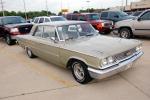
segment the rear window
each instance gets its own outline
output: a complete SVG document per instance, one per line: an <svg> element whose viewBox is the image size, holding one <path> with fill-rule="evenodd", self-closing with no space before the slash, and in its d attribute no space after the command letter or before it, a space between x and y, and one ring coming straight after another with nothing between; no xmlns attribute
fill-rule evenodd
<svg viewBox="0 0 150 100"><path fill-rule="evenodd" d="M35 18L34 23L38 23L39 19L40 18Z"/></svg>
<svg viewBox="0 0 150 100"><path fill-rule="evenodd" d="M78 20L78 16L76 15L72 15L72 20Z"/></svg>
<svg viewBox="0 0 150 100"><path fill-rule="evenodd" d="M89 20L99 20L100 19L98 14L89 14L87 15Z"/></svg>
<svg viewBox="0 0 150 100"><path fill-rule="evenodd" d="M51 19L52 23L54 21L65 21L67 20L63 17L52 17Z"/></svg>
<svg viewBox="0 0 150 100"><path fill-rule="evenodd" d="M44 18L40 18L39 23L43 23L44 22Z"/></svg>
<svg viewBox="0 0 150 100"><path fill-rule="evenodd" d="M102 12L101 15L101 17L105 17L104 18L108 17L108 12Z"/></svg>
<svg viewBox="0 0 150 100"><path fill-rule="evenodd" d="M69 20L71 20L71 15L67 15L66 18Z"/></svg>

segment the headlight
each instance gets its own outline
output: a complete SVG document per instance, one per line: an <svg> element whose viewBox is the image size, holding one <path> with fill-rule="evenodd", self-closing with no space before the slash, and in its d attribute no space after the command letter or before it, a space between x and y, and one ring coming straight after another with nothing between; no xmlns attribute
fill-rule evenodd
<svg viewBox="0 0 150 100"><path fill-rule="evenodd" d="M13 28L9 31L12 33L14 33L19 32L18 28Z"/></svg>
<svg viewBox="0 0 150 100"><path fill-rule="evenodd" d="M104 59L102 59L101 66L104 66L114 63L114 61L115 61L113 57L109 56L111 57L108 57Z"/></svg>
<svg viewBox="0 0 150 100"><path fill-rule="evenodd" d="M142 50L142 46L137 46L136 49L137 52Z"/></svg>
<svg viewBox="0 0 150 100"><path fill-rule="evenodd" d="M107 60L108 58L108 63L113 63L114 61L113 57L108 57Z"/></svg>
<svg viewBox="0 0 150 100"><path fill-rule="evenodd" d="M107 59L102 59L101 65L104 66L108 64Z"/></svg>

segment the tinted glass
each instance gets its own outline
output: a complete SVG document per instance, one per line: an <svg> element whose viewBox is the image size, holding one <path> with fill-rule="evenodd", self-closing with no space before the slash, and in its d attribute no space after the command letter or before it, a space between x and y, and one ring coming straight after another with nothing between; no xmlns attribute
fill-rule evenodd
<svg viewBox="0 0 150 100"><path fill-rule="evenodd" d="M122 17L127 16L128 16L128 14L124 12L120 11L116 12L114 12L118 15Z"/></svg>
<svg viewBox="0 0 150 100"><path fill-rule="evenodd" d="M143 12L136 12L132 15L134 16L138 16Z"/></svg>
<svg viewBox="0 0 150 100"><path fill-rule="evenodd" d="M89 14L87 15L89 20L99 20L100 18L98 14Z"/></svg>
<svg viewBox="0 0 150 100"><path fill-rule="evenodd" d="M35 18L34 23L38 23L39 19L40 18Z"/></svg>
<svg viewBox="0 0 150 100"><path fill-rule="evenodd" d="M108 12L102 12L101 15L101 17L105 17L103 18L108 17Z"/></svg>
<svg viewBox="0 0 150 100"><path fill-rule="evenodd" d="M26 23L25 19L21 17L4 17L2 20L5 25L8 24L15 24L22 23Z"/></svg>
<svg viewBox="0 0 150 100"><path fill-rule="evenodd" d="M71 15L67 15L67 17L65 17L69 20L71 20Z"/></svg>
<svg viewBox="0 0 150 100"><path fill-rule="evenodd" d="M44 22L44 18L40 18L39 23L43 23Z"/></svg>
<svg viewBox="0 0 150 100"><path fill-rule="evenodd" d="M118 18L120 16L118 14L114 12L110 12L109 17L114 18Z"/></svg>
<svg viewBox="0 0 150 100"><path fill-rule="evenodd" d="M144 20L150 20L150 12L146 12L145 14L141 16L141 19Z"/></svg>
<svg viewBox="0 0 150 100"><path fill-rule="evenodd" d="M0 25L2 25L2 22L0 18Z"/></svg>
<svg viewBox="0 0 150 100"><path fill-rule="evenodd" d="M85 16L84 15L80 15L78 19L82 21L87 21Z"/></svg>
<svg viewBox="0 0 150 100"><path fill-rule="evenodd" d="M72 20L78 20L78 16L76 15L72 15Z"/></svg>
<svg viewBox="0 0 150 100"><path fill-rule="evenodd" d="M54 21L65 21L67 20L63 17L52 17L51 19L52 23Z"/></svg>
<svg viewBox="0 0 150 100"><path fill-rule="evenodd" d="M45 18L45 22L50 22L49 18Z"/></svg>

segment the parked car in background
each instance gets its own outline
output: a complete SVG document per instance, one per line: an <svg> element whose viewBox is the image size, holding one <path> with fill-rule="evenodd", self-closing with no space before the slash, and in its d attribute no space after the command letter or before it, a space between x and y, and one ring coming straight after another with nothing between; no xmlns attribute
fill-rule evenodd
<svg viewBox="0 0 150 100"><path fill-rule="evenodd" d="M132 15L137 17L138 16L144 11L136 11L135 13L134 11Z"/></svg>
<svg viewBox="0 0 150 100"><path fill-rule="evenodd" d="M31 33L28 35L22 36L18 36L18 42L21 47L25 48L26 51L29 57L32 58L36 56L40 57L58 66L71 69L73 76L77 82L84 84L89 82L93 79L91 78L96 78L100 79L105 78L120 72L126 70L132 66L133 62L135 62L143 53L141 49L141 42L136 40L131 40L116 38L105 36L99 35L93 27L88 22L78 21L60 21L62 22L45 23L37 25L35 23L35 25L32 29Z"/></svg>
<svg viewBox="0 0 150 100"><path fill-rule="evenodd" d="M100 18L100 19L105 20L110 20L114 22L115 23L119 21L126 20L127 19L131 19L135 17L133 16L131 16L124 12L120 11L103 11L102 13L101 11Z"/></svg>
<svg viewBox="0 0 150 100"><path fill-rule="evenodd" d="M150 10L147 10L145 11L136 18L122 21L118 22L115 24L115 28L114 33L118 33L120 37L125 38L131 38L135 35L141 35L150 36Z"/></svg>
<svg viewBox="0 0 150 100"><path fill-rule="evenodd" d="M6 41L7 44L10 45L15 43L16 37L17 35L21 35L28 34L30 31L33 25L29 23L26 22L25 19L19 16L7 16L3 17L0 17L0 37L3 37Z"/></svg>
<svg viewBox="0 0 150 100"><path fill-rule="evenodd" d="M113 25L112 21L104 20L100 20L99 15L100 14L94 13L70 13L72 14L67 14L66 16L67 20L72 20L85 21L89 22L92 26L102 34L107 34L111 32L113 27Z"/></svg>
<svg viewBox="0 0 150 100"><path fill-rule="evenodd" d="M67 19L62 16L47 16L49 17L45 16L40 16L42 17L38 17L34 18L34 19L33 23L37 23L35 24L40 23L50 22L59 21L67 21L65 20Z"/></svg>

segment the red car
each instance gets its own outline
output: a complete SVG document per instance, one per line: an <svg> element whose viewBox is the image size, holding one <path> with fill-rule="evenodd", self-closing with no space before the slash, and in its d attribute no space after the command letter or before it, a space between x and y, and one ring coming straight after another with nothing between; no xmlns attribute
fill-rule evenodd
<svg viewBox="0 0 150 100"><path fill-rule="evenodd" d="M25 19L19 16L7 16L3 17L0 17L0 37L2 37L7 41L5 42L9 45L15 44L16 38L17 34L18 35L28 34L30 31L33 25L29 23L26 22Z"/></svg>
<svg viewBox="0 0 150 100"><path fill-rule="evenodd" d="M87 21L97 30L102 34L107 34L111 32L113 27L113 22L112 21L104 20L100 20L99 14L95 13L70 13L72 14L67 14L66 17L68 20L74 20Z"/></svg>

